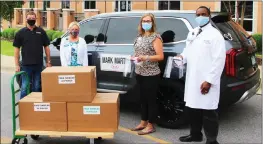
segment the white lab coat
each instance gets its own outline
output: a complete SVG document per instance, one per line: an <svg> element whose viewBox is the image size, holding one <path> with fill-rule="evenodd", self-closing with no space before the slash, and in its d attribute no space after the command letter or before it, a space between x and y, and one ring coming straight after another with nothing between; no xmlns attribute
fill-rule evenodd
<svg viewBox="0 0 263 144"><path fill-rule="evenodd" d="M60 46L60 54L61 66L69 66L71 62L71 48L66 45L68 45L70 41L69 42L69 37L64 37L66 38L62 38ZM79 64L83 64L83 66L88 66L88 54L87 45L84 39L80 37L79 36L79 41L77 51L77 63Z"/></svg>
<svg viewBox="0 0 263 144"><path fill-rule="evenodd" d="M202 32L197 36L196 35L201 27L198 27L189 32L186 43L186 47L182 54L184 63L187 63L186 81L185 86L185 90L184 101L186 102L186 106L197 109L202 109L213 110L218 108L219 99L220 91L220 80L223 69L224 69L226 54L225 42L223 37L220 32L216 29L209 23L209 24L202 28ZM201 92L201 84L206 81L212 84L208 94L203 95Z"/></svg>

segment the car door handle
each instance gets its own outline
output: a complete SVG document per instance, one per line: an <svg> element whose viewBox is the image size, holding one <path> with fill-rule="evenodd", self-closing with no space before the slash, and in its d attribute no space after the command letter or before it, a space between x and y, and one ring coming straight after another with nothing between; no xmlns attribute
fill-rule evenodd
<svg viewBox="0 0 263 144"><path fill-rule="evenodd" d="M97 48L99 49L96 51L102 52L105 50L101 48Z"/></svg>
<svg viewBox="0 0 263 144"><path fill-rule="evenodd" d="M88 55L92 55L92 53L88 53Z"/></svg>

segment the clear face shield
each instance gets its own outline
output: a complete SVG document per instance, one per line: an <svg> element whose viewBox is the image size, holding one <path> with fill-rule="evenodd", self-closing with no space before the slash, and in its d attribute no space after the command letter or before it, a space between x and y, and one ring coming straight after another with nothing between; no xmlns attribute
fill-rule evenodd
<svg viewBox="0 0 263 144"><path fill-rule="evenodd" d="M163 77L167 78L176 79L181 79L184 75L186 71L186 67L183 62L183 60L179 57L175 57L171 56L167 58L167 61Z"/></svg>

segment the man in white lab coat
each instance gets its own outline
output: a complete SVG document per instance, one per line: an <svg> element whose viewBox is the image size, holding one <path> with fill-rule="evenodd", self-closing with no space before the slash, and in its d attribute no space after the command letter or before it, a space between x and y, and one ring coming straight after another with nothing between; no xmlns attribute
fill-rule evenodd
<svg viewBox="0 0 263 144"><path fill-rule="evenodd" d="M219 31L210 24L211 18L210 11L206 6L202 6L197 9L196 14L196 21L199 26L191 31L189 32L187 40L186 47L179 57L183 59L184 63L187 63L187 67L185 89L184 101L186 102L186 109L188 112L190 120L190 135L186 136L180 137L180 141L185 142L189 142L196 141L194 142L202 141L203 135L201 131L203 126L205 133L207 139L205 144L218 144L217 140L218 130L219 125L218 122L218 117L217 110L219 101L220 89L220 80L223 69L224 69L226 53L225 42L223 37Z"/></svg>

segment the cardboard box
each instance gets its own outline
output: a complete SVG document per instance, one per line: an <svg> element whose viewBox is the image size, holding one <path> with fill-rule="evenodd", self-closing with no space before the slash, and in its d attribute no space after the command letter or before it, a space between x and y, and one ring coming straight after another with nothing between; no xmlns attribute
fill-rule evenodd
<svg viewBox="0 0 263 144"><path fill-rule="evenodd" d="M96 67L94 66L85 66L81 67L49 67L44 70L41 74L42 78L42 86L43 100L45 101L72 102L92 102L92 101L96 94L97 90L96 71Z"/></svg>
<svg viewBox="0 0 263 144"><path fill-rule="evenodd" d="M115 132L118 130L119 120L119 94L117 93L98 93L94 99L92 103L67 103L68 121L68 131L79 132Z"/></svg>
<svg viewBox="0 0 263 144"><path fill-rule="evenodd" d="M27 96L19 101L19 119L20 129L22 130L26 130L47 131L67 131L67 123L66 102L54 102L46 103L48 102L43 102L42 97L42 93L33 92Z"/></svg>

